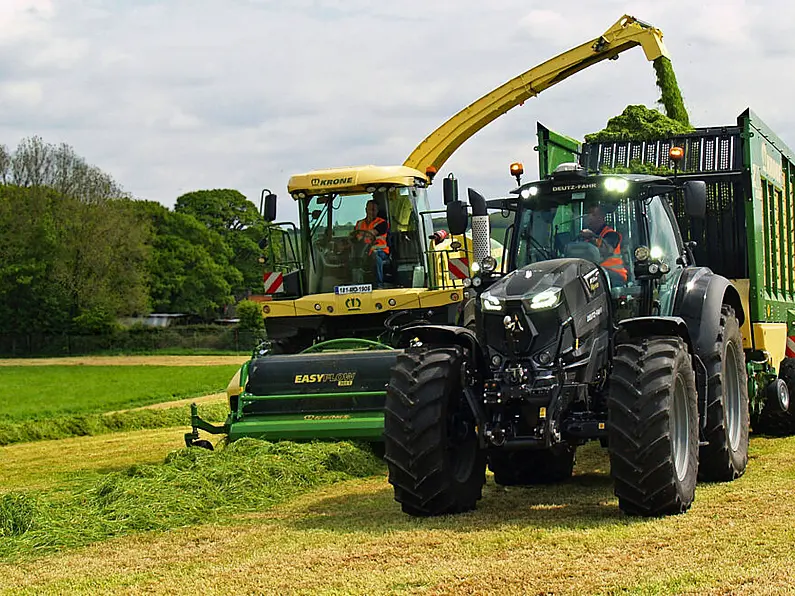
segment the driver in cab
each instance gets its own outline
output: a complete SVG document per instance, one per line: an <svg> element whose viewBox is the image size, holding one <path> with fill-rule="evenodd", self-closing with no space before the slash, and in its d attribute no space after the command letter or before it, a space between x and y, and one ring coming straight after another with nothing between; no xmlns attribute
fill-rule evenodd
<svg viewBox="0 0 795 596"><path fill-rule="evenodd" d="M604 208L599 204L589 207L585 219L586 228L580 232L580 238L598 247L602 260L600 265L605 268L613 280L622 283L627 283L628 273L621 252L622 235L606 223Z"/></svg>
<svg viewBox="0 0 795 596"><path fill-rule="evenodd" d="M375 262L376 288L382 288L384 283L384 263L389 259L389 248L387 242L387 234L390 226L386 220L378 216L378 207L375 200L371 199L366 204L366 218L357 221L351 235L354 239L369 245L368 254L374 258Z"/></svg>

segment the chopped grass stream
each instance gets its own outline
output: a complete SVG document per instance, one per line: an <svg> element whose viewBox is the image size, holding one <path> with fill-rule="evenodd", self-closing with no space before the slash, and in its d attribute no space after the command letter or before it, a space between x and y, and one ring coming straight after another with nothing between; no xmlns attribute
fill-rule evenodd
<svg viewBox="0 0 795 596"><path fill-rule="evenodd" d="M317 487L348 479L364 477L383 472L383 463L368 450L350 443L272 443L250 439L241 439L221 450L212 452L197 448L183 449L171 453L162 464L135 465L123 471L111 473L63 492L11 492L0 495L0 561L10 561L142 531L161 530L197 524L218 522L238 514L262 510Z"/></svg>

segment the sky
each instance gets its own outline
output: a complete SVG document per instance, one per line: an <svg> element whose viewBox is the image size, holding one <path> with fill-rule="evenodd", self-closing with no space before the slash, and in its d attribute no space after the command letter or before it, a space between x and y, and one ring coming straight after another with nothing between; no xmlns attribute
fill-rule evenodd
<svg viewBox="0 0 795 596"><path fill-rule="evenodd" d="M172 206L179 195L197 189L235 188L257 204L263 187L279 195L279 219L293 219L296 207L285 191L290 175L315 169L367 164L400 165L422 139L459 110L507 80L561 52L598 36L625 13L652 24L662 31L694 126L730 125L749 106L789 145L795 148L795 110L788 109L795 87L792 66L795 62L795 4L784 0L699 2L608 1L460 0L454 1L276 0L0 0L0 142L12 150L22 138L37 134L50 143L68 143L90 163L111 174L132 196ZM537 175L536 122L575 138L599 130L628 104L654 106L659 95L652 66L637 47L571 77L507 113L471 138L448 160L438 177L454 172L462 189L470 185L487 196L502 196L516 185L507 168L514 160L525 163L526 181ZM441 183L429 189L433 207L441 207Z"/></svg>

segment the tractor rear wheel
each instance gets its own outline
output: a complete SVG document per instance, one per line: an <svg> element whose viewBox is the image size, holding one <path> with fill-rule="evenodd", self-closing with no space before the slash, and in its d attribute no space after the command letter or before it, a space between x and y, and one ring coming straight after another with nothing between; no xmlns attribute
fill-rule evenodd
<svg viewBox="0 0 795 596"><path fill-rule="evenodd" d="M700 448L699 463L699 478L709 481L731 481L742 475L746 468L748 457L750 415L747 379L740 327L732 307L724 305L721 311L720 324L712 352L706 355L704 361L707 371L707 401L705 439L708 444Z"/></svg>
<svg viewBox="0 0 795 596"><path fill-rule="evenodd" d="M688 510L694 500L698 466L698 414L695 375L687 346L680 337L635 338L617 346L610 378L608 405L608 439L611 470L620 509L630 515L656 516L681 513Z"/></svg>
<svg viewBox="0 0 795 596"><path fill-rule="evenodd" d="M543 450L499 451L489 454L489 468L494 474L495 483L504 486L543 484L562 482L569 479L572 475L575 458L575 448L564 442Z"/></svg>
<svg viewBox="0 0 795 596"><path fill-rule="evenodd" d="M426 349L411 348L399 356L392 372L386 395L384 442L390 482L394 488L395 500L401 503L403 512L416 516L430 516L468 511L475 508L485 482L485 452L479 448L473 415L463 395L463 350L459 347L441 347Z"/></svg>

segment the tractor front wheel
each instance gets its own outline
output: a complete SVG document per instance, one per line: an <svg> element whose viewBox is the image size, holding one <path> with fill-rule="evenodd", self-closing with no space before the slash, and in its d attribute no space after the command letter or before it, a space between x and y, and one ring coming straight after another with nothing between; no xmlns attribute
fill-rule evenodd
<svg viewBox="0 0 795 596"><path fill-rule="evenodd" d="M485 452L479 448L473 415L463 395L463 350L459 347L441 347L426 349L411 348L399 355L388 386L385 407L384 447L390 482L394 488L395 500L401 503L403 512L416 516L431 516L462 512L474 509L485 482Z"/></svg>
<svg viewBox="0 0 795 596"><path fill-rule="evenodd" d="M608 404L609 448L611 470L620 509L630 515L655 516L681 513L689 509L694 499L697 480L699 447L697 393L691 357L684 341L678 337L634 338L617 346L610 380Z"/></svg>

